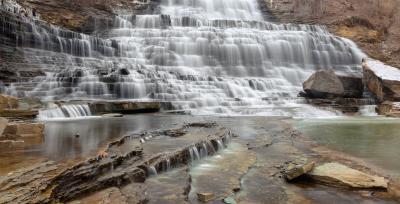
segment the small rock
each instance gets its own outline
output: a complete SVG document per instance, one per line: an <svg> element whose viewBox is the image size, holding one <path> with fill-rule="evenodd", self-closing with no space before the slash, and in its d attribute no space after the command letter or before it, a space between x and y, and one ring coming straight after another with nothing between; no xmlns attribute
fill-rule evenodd
<svg viewBox="0 0 400 204"><path fill-rule="evenodd" d="M206 192L202 193L197 193L198 199L200 201L206 203L204 202L208 202L214 199L215 198L215 194L213 193L209 193Z"/></svg>
<svg viewBox="0 0 400 204"><path fill-rule="evenodd" d="M226 197L228 198L224 198L223 201L224 203L229 204L236 204L237 203L235 199L231 197Z"/></svg>
<svg viewBox="0 0 400 204"><path fill-rule="evenodd" d="M284 172L285 178L288 181L292 181L292 180L297 178L313 170L314 166L315 166L315 162L311 162L304 165L298 165L291 167L290 167Z"/></svg>

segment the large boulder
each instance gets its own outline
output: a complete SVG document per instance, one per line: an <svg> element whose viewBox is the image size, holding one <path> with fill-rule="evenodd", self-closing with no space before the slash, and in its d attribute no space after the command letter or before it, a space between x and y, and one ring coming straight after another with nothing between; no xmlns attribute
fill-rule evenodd
<svg viewBox="0 0 400 204"><path fill-rule="evenodd" d="M362 96L363 91L363 87L362 78L357 76L351 76L339 75L335 73L331 68L327 70L320 70L315 73L308 79L303 83L303 88L307 95L313 98L328 98L345 97L349 97L356 98Z"/></svg>
<svg viewBox="0 0 400 204"><path fill-rule="evenodd" d="M366 86L378 99L381 102L388 100L391 101L400 101L400 70L394 67L389 66L379 61L371 59L364 59L363 64L364 82Z"/></svg>
<svg viewBox="0 0 400 204"><path fill-rule="evenodd" d="M343 75L336 73L337 76L340 80L343 86L344 90L344 97L347 98L359 98L363 96L364 88L363 79L361 75L360 76L356 75Z"/></svg>
<svg viewBox="0 0 400 204"><path fill-rule="evenodd" d="M388 181L385 178L376 176L369 175L341 164L337 163L327 163L316 167L308 174L315 180L324 184L332 186L341 187L353 188L360 189L376 189L374 188L383 189L387 189L388 185Z"/></svg>

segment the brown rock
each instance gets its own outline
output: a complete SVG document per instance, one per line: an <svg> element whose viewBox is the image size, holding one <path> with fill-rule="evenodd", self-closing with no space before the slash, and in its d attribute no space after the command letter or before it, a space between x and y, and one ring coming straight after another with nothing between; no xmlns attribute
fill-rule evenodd
<svg viewBox="0 0 400 204"><path fill-rule="evenodd" d="M37 118L36 117L39 113L39 111L37 110L28 110L10 109L3 109L5 110L0 110L0 117L13 118L31 119Z"/></svg>
<svg viewBox="0 0 400 204"><path fill-rule="evenodd" d="M317 98L333 98L339 96L344 96L345 92L343 85L340 79L338 78L333 70L320 70L315 73L306 80L303 84L303 88L304 90L309 96Z"/></svg>
<svg viewBox="0 0 400 204"><path fill-rule="evenodd" d="M11 138L22 137L43 137L44 129L44 124L42 123L12 123L8 124L4 131L4 135Z"/></svg>
<svg viewBox="0 0 400 204"><path fill-rule="evenodd" d="M96 114L103 113L120 113L124 114L137 113L158 112L161 108L161 104L158 102L138 102L120 101L118 102L97 102L89 104L89 106L92 112Z"/></svg>
<svg viewBox="0 0 400 204"><path fill-rule="evenodd" d="M344 75L336 74L342 83L344 90L344 97L349 98L358 98L363 96L364 88L363 80L362 76L348 75L349 76Z"/></svg>
<svg viewBox="0 0 400 204"><path fill-rule="evenodd" d="M284 175L286 180L288 181L292 181L292 180L297 178L312 171L315 165L315 162L311 162L304 165L298 165L285 171Z"/></svg>
<svg viewBox="0 0 400 204"><path fill-rule="evenodd" d="M13 109L18 108L18 99L14 97L0 94L0 111L6 109Z"/></svg>
<svg viewBox="0 0 400 204"><path fill-rule="evenodd" d="M383 115L390 117L400 117L400 104L399 102L385 101L377 106L377 110L378 114Z"/></svg>
<svg viewBox="0 0 400 204"><path fill-rule="evenodd" d="M379 61L370 59L364 59L363 62L364 77L364 81L367 87L378 99L378 100L382 102L387 100L392 101L400 101L400 70L394 67L389 66Z"/></svg>
<svg viewBox="0 0 400 204"><path fill-rule="evenodd" d="M197 193L198 199L200 201L205 203L210 201L214 199L215 198L215 194L213 193L206 192L202 193Z"/></svg>
<svg viewBox="0 0 400 204"><path fill-rule="evenodd" d="M303 83L303 88L306 93L306 96L309 96L313 98L333 98L337 97L356 98L361 97L363 93L364 89L362 78L361 76L351 75L343 75L335 73L331 68L327 70L321 70L316 72Z"/></svg>
<svg viewBox="0 0 400 204"><path fill-rule="evenodd" d="M4 118L0 117L0 138L2 136L4 131L7 126L8 120Z"/></svg>
<svg viewBox="0 0 400 204"><path fill-rule="evenodd" d="M369 175L354 169L348 167L338 163L328 163L315 167L312 171L308 173L313 179L324 184L332 186L362 189L372 189L376 188L383 189L387 189L388 185L388 181L385 178L376 176Z"/></svg>

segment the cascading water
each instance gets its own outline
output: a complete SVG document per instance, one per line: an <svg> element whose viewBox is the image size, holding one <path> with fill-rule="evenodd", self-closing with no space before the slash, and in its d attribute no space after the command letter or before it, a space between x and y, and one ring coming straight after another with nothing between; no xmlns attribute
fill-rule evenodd
<svg viewBox="0 0 400 204"><path fill-rule="evenodd" d="M221 140L217 140L218 149L219 151L223 149L224 147L224 146Z"/></svg>
<svg viewBox="0 0 400 204"><path fill-rule="evenodd" d="M63 105L52 108L45 110L39 111L38 119L41 120L57 119L68 118L80 118L90 116L92 115L90 108L87 104L78 104L72 105Z"/></svg>
<svg viewBox="0 0 400 204"><path fill-rule="evenodd" d="M332 68L339 72L350 73L361 73L360 61L363 55L351 41L331 35L323 27L306 25L276 24L264 21L256 0L167 0L160 4L161 14L149 15L132 15L122 12L115 20L115 27L103 38L95 37L63 30L39 21L26 20L18 29L29 27L25 32L18 32L17 46L23 48L26 60L45 70L47 75L35 78L29 85L33 89L27 90L26 83L16 83L6 88L5 93L21 96L37 96L47 100L68 99L133 99L167 101L172 102L173 108L181 110L189 110L194 114L220 114L306 116L319 116L331 113L308 106L296 95L302 90L301 83L316 70Z"/></svg>

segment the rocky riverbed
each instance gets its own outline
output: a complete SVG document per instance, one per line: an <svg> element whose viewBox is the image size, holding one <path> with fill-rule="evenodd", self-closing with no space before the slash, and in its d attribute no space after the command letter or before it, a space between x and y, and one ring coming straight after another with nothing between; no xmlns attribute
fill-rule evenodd
<svg viewBox="0 0 400 204"><path fill-rule="evenodd" d="M328 197L338 203L354 203L365 202L391 203L396 201L397 183L396 179L384 174L385 178L390 180L388 190L375 188L358 190L334 187L305 178L289 183L284 178L284 172L292 165L299 165L313 161L317 166L331 162L337 162L368 174L382 176L380 172L367 163L317 145L292 127L285 118L263 117L204 117L146 114L148 115L126 116L117 120L126 120L128 124L135 124L135 116L138 120L153 121L150 126L129 126L121 132L110 132L98 146L84 151L76 151L60 161L32 162L32 167L26 166L20 170L10 169L1 176L0 198L2 203L13 202L52 202L56 201L78 203L104 202L109 203L197 203L200 195L207 195L211 203L287 203L303 201L307 203L321 203ZM95 136L83 131L79 138L75 138L76 142L83 138L89 139ZM50 155L36 155L36 159L43 161L49 160ZM24 162L24 157L19 157L19 161L14 161L15 168L19 167L16 163ZM93 124L102 122L91 119ZM75 148L69 145L63 145L67 148ZM7 160L2 156L2 162ZM70 135L71 139L76 136Z"/></svg>

